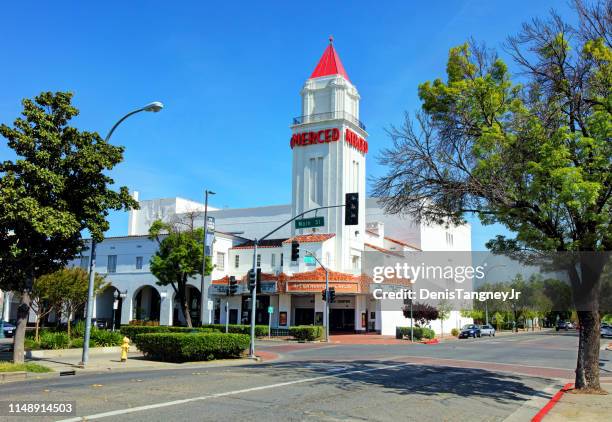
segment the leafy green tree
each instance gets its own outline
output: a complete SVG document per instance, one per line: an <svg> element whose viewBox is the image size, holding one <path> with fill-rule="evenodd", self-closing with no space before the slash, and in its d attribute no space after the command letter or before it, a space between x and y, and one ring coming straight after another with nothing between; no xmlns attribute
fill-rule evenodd
<svg viewBox="0 0 612 422"><path fill-rule="evenodd" d="M569 252L563 267L570 280L581 326L575 384L578 391L599 391L599 324L598 303L601 271L610 255L592 253L612 250L612 40L609 3L603 0L591 6L576 0L577 26L572 26L554 13L549 20L536 19L524 25L520 34L508 39L507 50L522 72L520 83L513 83L507 65L492 51L472 43L450 49L445 80L439 79L418 86L423 109L417 116L417 126L409 117L402 127L390 129L393 146L382 153L381 161L390 171L377 181L374 194L381 198L388 212L414 214L418 219L440 223L462 223L467 213L477 214L484 224L500 223L516 235L511 238L499 236L487 244L492 251L530 258L553 252Z"/></svg>
<svg viewBox="0 0 612 422"><path fill-rule="evenodd" d="M186 296L187 285L190 278L202 274L203 252L203 229L194 227L194 220L193 215L189 222L181 221L173 223L169 223L158 220L151 225L149 232L149 237L157 241L159 248L150 261L150 271L157 279L157 284L161 286L171 285L175 293L188 328L193 326ZM209 275L212 271L212 263L210 257L207 257L206 266L206 274Z"/></svg>
<svg viewBox="0 0 612 422"><path fill-rule="evenodd" d="M497 331L501 331L504 321L505 323L505 318L503 313L499 312L495 312L494 316L493 314L493 319L495 322L497 329Z"/></svg>
<svg viewBox="0 0 612 422"><path fill-rule="evenodd" d="M17 312L17 327L14 340L13 360L17 363L23 362L25 329L31 301L30 292L37 278L62 268L83 248L82 232L87 229L96 241L101 241L109 225L107 218L110 210L137 208L138 204L130 196L127 188L122 186L118 192L110 189L114 182L106 173L123 160L123 148L108 144L95 132L80 131L68 124L79 112L71 103L72 94L64 92L45 92L32 99L23 100L22 116L16 119L12 127L0 124L0 135L6 138L8 147L14 151L15 159L0 162L0 288L17 292L21 299Z"/></svg>
<svg viewBox="0 0 612 422"><path fill-rule="evenodd" d="M460 315L464 318L472 318L474 321L474 323L479 322L483 320L485 315L484 311L483 311L479 309L463 309L460 311Z"/></svg>
<svg viewBox="0 0 612 422"><path fill-rule="evenodd" d="M71 333L71 324L78 310L82 308L87 301L89 280L88 272L79 267L73 268L64 268L50 274L44 275L38 278L35 283L38 287L43 292L44 296L67 321L67 332L70 337ZM94 280L94 296L101 292L108 286L103 275L96 273Z"/></svg>

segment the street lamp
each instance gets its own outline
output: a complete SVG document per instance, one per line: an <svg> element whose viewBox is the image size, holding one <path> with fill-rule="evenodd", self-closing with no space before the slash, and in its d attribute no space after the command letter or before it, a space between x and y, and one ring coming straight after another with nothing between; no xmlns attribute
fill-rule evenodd
<svg viewBox="0 0 612 422"><path fill-rule="evenodd" d="M91 331L91 322L93 311L94 290L95 270L95 256L96 242L92 235L91 243L91 247L89 267L89 276L88 295L84 339L81 365L84 367L88 364L89 348L89 343ZM160 102L152 102L141 108L131 111L125 115L115 123L105 138L105 142L108 142L116 128L125 120L129 117L140 112L158 112L163 109L163 104Z"/></svg>
<svg viewBox="0 0 612 422"><path fill-rule="evenodd" d="M216 193L209 190L205 190L205 199L204 220L203 243L203 260L201 280L200 318L202 325L209 323L208 295L207 292L208 289L205 282L206 260L207 255L206 244L208 228L208 199L209 195L215 195ZM204 303L206 300L206 304Z"/></svg>

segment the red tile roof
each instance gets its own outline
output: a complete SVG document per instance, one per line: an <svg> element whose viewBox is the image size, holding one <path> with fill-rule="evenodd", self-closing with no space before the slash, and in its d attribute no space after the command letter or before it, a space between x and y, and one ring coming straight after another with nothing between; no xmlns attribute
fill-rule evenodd
<svg viewBox="0 0 612 422"><path fill-rule="evenodd" d="M311 79L321 77L333 75L342 75L348 82L350 80L346 72L340 59L333 46L333 38L330 36L330 42L320 59L316 67L310 77Z"/></svg>
<svg viewBox="0 0 612 422"><path fill-rule="evenodd" d="M403 246L409 247L419 251L421 251L421 248L403 241L388 237L389 236L385 236L384 239L400 245Z"/></svg>
<svg viewBox="0 0 612 422"><path fill-rule="evenodd" d="M288 239L282 243L291 243L294 239L300 243L311 243L322 242L334 237L336 235L332 233L324 233L318 234L314 234L298 235Z"/></svg>
<svg viewBox="0 0 612 422"><path fill-rule="evenodd" d="M403 256L397 251L393 251L376 246L368 243L364 243L365 246L384 253L393 255L398 256Z"/></svg>

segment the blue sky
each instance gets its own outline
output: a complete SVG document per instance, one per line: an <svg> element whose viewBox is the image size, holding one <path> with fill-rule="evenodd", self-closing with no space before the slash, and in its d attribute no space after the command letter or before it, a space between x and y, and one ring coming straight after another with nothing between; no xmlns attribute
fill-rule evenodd
<svg viewBox="0 0 612 422"><path fill-rule="evenodd" d="M500 51L506 36L517 32L524 21L547 14L553 6L563 15L571 13L565 1L520 1L334 2L313 0L306 2L169 2L165 1L45 2L11 2L3 4L0 37L4 42L0 70L0 122L11 123L20 111L20 100L46 90L68 90L75 93L74 103L82 112L75 122L76 126L105 134L113 123L126 112L156 99L167 105L160 114L141 114L126 121L116 132L111 142L126 146L125 161L112 172L117 183L140 191L142 199L179 196L200 200L204 187L218 192L211 205L237 207L289 203L291 194L291 157L289 145L291 118L300 114L299 91L326 47L330 33L349 76L361 94L361 117L369 131L368 175L374 177L385 172L375 161L377 151L390 143L384 129L402 121L403 112L418 109L417 84L443 76L448 49L473 37ZM473 249L482 250L487 240L504 229L496 226L484 227L473 225ZM112 214L110 236L127 233L127 213ZM12 157L3 139L0 143L0 160Z"/></svg>

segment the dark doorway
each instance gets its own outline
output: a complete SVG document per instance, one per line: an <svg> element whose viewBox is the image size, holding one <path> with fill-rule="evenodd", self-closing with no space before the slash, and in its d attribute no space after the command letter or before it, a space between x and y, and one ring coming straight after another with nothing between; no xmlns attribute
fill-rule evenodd
<svg viewBox="0 0 612 422"><path fill-rule="evenodd" d="M229 312L229 324L237 324L238 322L238 310L236 309L230 309Z"/></svg>
<svg viewBox="0 0 612 422"><path fill-rule="evenodd" d="M314 308L295 308L295 318L294 325L313 325L315 321L315 312Z"/></svg>
<svg viewBox="0 0 612 422"><path fill-rule="evenodd" d="M354 322L355 316L355 309L330 309L330 331L343 332L355 332L355 326Z"/></svg>

